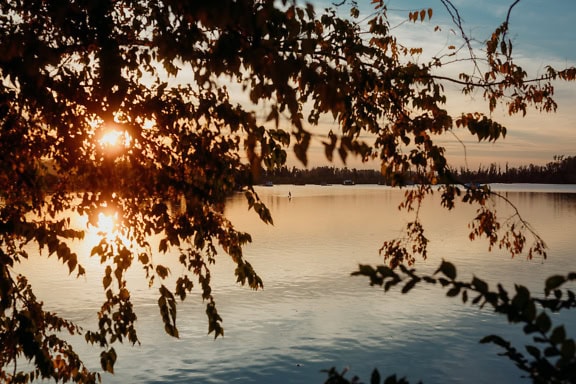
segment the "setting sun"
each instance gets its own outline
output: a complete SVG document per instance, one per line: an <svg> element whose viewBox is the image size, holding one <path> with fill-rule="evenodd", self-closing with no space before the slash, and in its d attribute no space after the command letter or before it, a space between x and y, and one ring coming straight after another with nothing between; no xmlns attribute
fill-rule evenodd
<svg viewBox="0 0 576 384"><path fill-rule="evenodd" d="M117 213L111 214L107 214L103 212L99 212L98 217L97 227L99 233L103 233L109 236L114 232L117 220Z"/></svg>
<svg viewBox="0 0 576 384"><path fill-rule="evenodd" d="M129 147L132 138L131 137L128 132L123 131L115 129L106 129L102 134L102 135L98 141L102 147L107 148L112 148Z"/></svg>
<svg viewBox="0 0 576 384"><path fill-rule="evenodd" d="M101 145L106 146L114 146L119 144L120 139L123 133L116 130L111 130L104 134L100 140L99 141Z"/></svg>

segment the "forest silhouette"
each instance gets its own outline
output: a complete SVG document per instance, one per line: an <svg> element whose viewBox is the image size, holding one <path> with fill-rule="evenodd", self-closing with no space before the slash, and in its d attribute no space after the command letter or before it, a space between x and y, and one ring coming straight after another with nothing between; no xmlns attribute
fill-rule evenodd
<svg viewBox="0 0 576 384"><path fill-rule="evenodd" d="M536 165L532 164L513 167L507 165L503 167L495 163L485 166L481 165L475 170L462 167L451 172L450 176L439 182L452 182L456 180L462 184L475 183L532 183L555 184L576 184L576 156L555 156L553 161L543 165ZM389 181L382 174L380 170L348 168L340 168L332 166L323 166L306 169L284 166L277 169L264 171L260 178L260 183L285 184L317 184L321 185L332 184L341 184L350 179L355 184L375 184L388 185ZM403 183L410 184L425 181L416 170L403 175Z"/></svg>

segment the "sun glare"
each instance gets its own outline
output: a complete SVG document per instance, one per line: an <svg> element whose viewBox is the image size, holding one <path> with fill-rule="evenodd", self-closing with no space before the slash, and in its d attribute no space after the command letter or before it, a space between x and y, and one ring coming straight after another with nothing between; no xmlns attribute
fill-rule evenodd
<svg viewBox="0 0 576 384"><path fill-rule="evenodd" d="M117 218L117 214L107 214L103 212L98 214L98 223L97 221L98 232L110 236L113 234L116 226Z"/></svg>
<svg viewBox="0 0 576 384"><path fill-rule="evenodd" d="M132 139L129 133L121 130L110 128L103 131L101 136L98 141L100 145L104 148L114 149L127 148L130 146Z"/></svg>
<svg viewBox="0 0 576 384"><path fill-rule="evenodd" d="M120 143L120 139L122 135L122 132L115 130L110 130L103 135L99 141L101 145L106 146L115 146L119 144Z"/></svg>

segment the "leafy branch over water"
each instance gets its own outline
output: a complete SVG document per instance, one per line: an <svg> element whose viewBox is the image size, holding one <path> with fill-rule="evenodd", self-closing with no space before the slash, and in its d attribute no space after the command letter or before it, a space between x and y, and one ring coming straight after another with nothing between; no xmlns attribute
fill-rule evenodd
<svg viewBox="0 0 576 384"><path fill-rule="evenodd" d="M544 282L544 297L534 297L527 288L521 285L515 285L514 292L510 293L501 284L497 284L496 289L491 289L485 281L475 276L469 281L463 281L458 279L456 266L444 260L433 275L418 274L415 269L411 269L401 265L394 269L383 265L375 267L367 265L360 265L358 270L352 275L369 277L371 285L383 287L386 292L400 285L402 294L407 294L418 285L424 284L439 285L445 289L448 297L461 298L463 304L469 303L480 308L491 307L495 313L505 316L510 323L523 326L524 333L532 336L533 344L518 348L499 335L488 335L482 339L480 343L492 343L504 349L503 355L507 357L535 383L568 383L576 381L576 345L574 340L568 336L564 324L554 324L551 314L576 308L576 293L563 285L576 281L576 273L572 272L565 275L553 275ZM348 382L341 374L341 383ZM377 380L370 383L381 382ZM396 381L383 381L387 383Z"/></svg>
<svg viewBox="0 0 576 384"><path fill-rule="evenodd" d="M331 8L318 12L314 5L272 0L233 0L182 2L173 0L29 1L0 0L0 381L27 382L42 379L83 382L100 381L100 373L89 371L61 333L81 334L100 351L101 370L114 372L117 343L138 344L137 319L127 281L128 270L140 268L148 285L157 289L159 313L167 333L178 338L177 306L196 289L205 306L208 333L218 337L225 333L211 286L213 264L224 256L235 264L233 280L258 290L264 283L244 256L243 247L252 240L249 234L237 230L224 211L228 195L241 189L250 208L267 224L273 219L253 187L264 173L285 166L290 148L305 167L313 138L321 137L325 158L379 160L382 175L388 184L402 185L408 172L416 171L421 188L451 180L452 171L438 138L462 131L486 143L503 139L508 129L485 114L470 110L448 112L445 82L460 86L466 96L478 89L490 112L502 104L511 115L524 115L529 108L547 112L556 110L553 81L575 81L576 68L551 68L532 77L515 62L507 18L488 38L480 60L451 1L443 0L469 53L448 46L440 56L423 59L423 48L404 45L394 33L384 1L375 0L369 17L364 21L355 2L350 2L348 18ZM21 260L45 256L58 258L68 272L81 277L91 272L79 261L90 256L102 265L102 302L91 329L84 330L44 309L27 278L18 271ZM70 245L85 236L87 228L73 226L70 215L86 216L89 229L104 212L113 211L115 235L103 234L88 256L75 254ZM478 233L491 238L493 222L483 189L466 189L461 197L480 208ZM409 12L407 22L428 23L435 12L426 9ZM442 201L448 208L461 192L455 185L445 184ZM446 77L453 63L472 63L469 71ZM416 208L426 193L407 194L405 206ZM408 230L423 245L423 230L416 221ZM320 126L325 118L333 119L335 130L326 134ZM181 268L174 272L161 261L172 256Z"/></svg>

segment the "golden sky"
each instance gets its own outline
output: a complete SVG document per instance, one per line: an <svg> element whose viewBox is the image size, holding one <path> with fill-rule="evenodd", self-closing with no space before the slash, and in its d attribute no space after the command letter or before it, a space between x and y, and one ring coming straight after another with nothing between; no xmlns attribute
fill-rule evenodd
<svg viewBox="0 0 576 384"><path fill-rule="evenodd" d="M465 149L452 135L439 138L448 150L448 156L455 166L468 166L473 169L481 165L487 166L492 163L514 166L525 164L545 164L553 160L554 155L576 156L576 114L572 111L576 105L576 83L563 83L557 82L555 95L559 109L554 113L541 113L531 108L526 115L509 117L503 107L495 111L491 117L507 127L508 133L505 139L495 143L479 142L462 130L456 134L466 145ZM510 32L517 64L521 65L530 74L536 76L544 72L546 64L559 68L576 66L576 0L521 0L513 9L510 20ZM448 13L438 0L386 0L393 31L404 45L424 48L423 59L446 52L448 46L461 44ZM478 47L504 19L512 0L452 0L464 22L465 32L478 41ZM465 112L481 111L487 112L486 104L479 95L464 98L455 87L448 87L448 110L455 115ZM432 20L421 23L406 22L409 12L429 7L434 9ZM310 153L311 166L326 165L321 146L312 146ZM363 164L354 159L349 159L346 166L361 168L378 168L379 164ZM372 11L371 0L358 0L361 12L364 16ZM462 65L451 65L447 70L457 73L467 69ZM311 1L319 10L331 3L327 1ZM335 123L326 120L320 131L336 127ZM344 165L338 158L333 165L340 167ZM441 31L433 32L435 26L441 26ZM348 11L344 8L342 14Z"/></svg>

